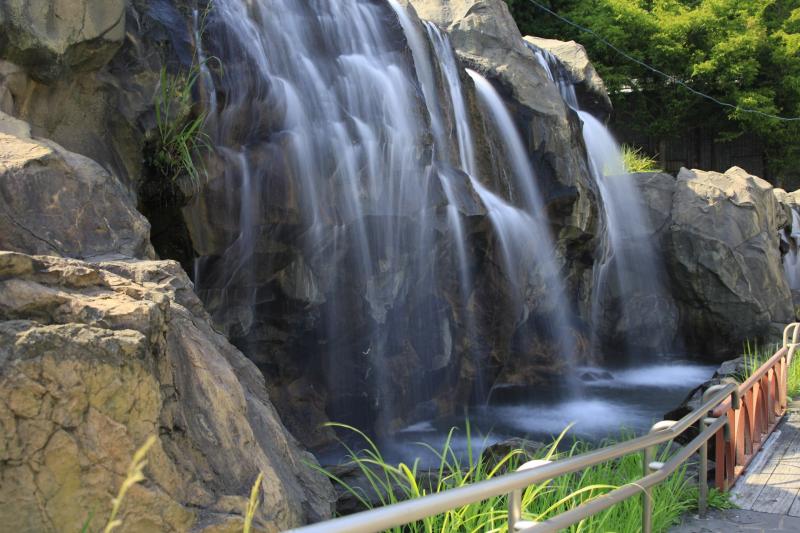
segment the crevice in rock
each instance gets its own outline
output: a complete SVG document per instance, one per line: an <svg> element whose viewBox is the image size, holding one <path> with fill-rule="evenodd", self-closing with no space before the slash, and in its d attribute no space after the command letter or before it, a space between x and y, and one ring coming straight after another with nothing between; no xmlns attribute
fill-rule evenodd
<svg viewBox="0 0 800 533"><path fill-rule="evenodd" d="M189 231L181 211L190 199L174 184L166 181L161 177L152 172L147 172L139 190L139 200L137 208L148 220L151 225L150 240L159 258L164 259L171 259L179 262L186 273L193 279L193 263L196 256Z"/></svg>

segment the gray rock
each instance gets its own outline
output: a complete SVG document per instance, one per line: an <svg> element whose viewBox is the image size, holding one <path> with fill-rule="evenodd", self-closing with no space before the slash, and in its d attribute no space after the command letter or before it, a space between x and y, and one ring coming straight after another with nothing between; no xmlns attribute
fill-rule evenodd
<svg viewBox="0 0 800 533"><path fill-rule="evenodd" d="M7 59L25 67L32 76L43 81L51 81L68 73L98 69L107 63L120 47L125 35L125 0L73 0L52 2L40 0L6 0L0 6L0 58Z"/></svg>
<svg viewBox="0 0 800 533"><path fill-rule="evenodd" d="M709 337L703 343L716 350L732 345L739 345L744 339L764 337L773 329L773 325L793 321L791 293L784 276L779 249L778 231L784 219L783 212L775 198L769 183L735 167L723 174L682 169L678 176L673 203L670 232L671 244L669 250L673 275L677 288L676 295L683 304L683 314L691 332Z"/></svg>
<svg viewBox="0 0 800 533"><path fill-rule="evenodd" d="M654 237L661 245L680 317L680 328L688 349L710 354L727 352L747 339L768 338L781 329L781 325L793 321L792 296L784 275L779 247L779 231L787 222L785 212L771 184L735 166L724 173L682 169L675 180L664 174L639 174L636 178L656 230Z"/></svg>
<svg viewBox="0 0 800 533"><path fill-rule="evenodd" d="M116 256L151 258L154 254L149 243L149 222L134 208L134 202L115 177L94 161L69 151L52 142L29 137L23 123L4 117L4 129L21 136L0 132L0 249L36 254L42 254L81 258Z"/></svg>
<svg viewBox="0 0 800 533"><path fill-rule="evenodd" d="M573 41L562 41L531 36L526 36L525 40L537 47L548 51L557 57L566 68L572 81L577 85L576 90L578 98L582 108L590 111L597 116L608 118L612 111L612 105L604 84L591 62L585 49L582 45Z"/></svg>
<svg viewBox="0 0 800 533"><path fill-rule="evenodd" d="M545 443L514 437L496 443L486 447L481 453L481 460L492 468L505 459L507 459L510 454L514 453L514 464L519 465L540 455L542 451L548 448ZM503 471L509 470L506 467Z"/></svg>

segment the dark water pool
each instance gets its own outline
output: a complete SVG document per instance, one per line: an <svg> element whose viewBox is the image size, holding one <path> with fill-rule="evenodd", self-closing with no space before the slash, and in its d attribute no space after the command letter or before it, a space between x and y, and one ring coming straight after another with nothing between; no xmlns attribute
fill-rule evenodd
<svg viewBox="0 0 800 533"><path fill-rule="evenodd" d="M451 441L454 452L466 457L469 443L476 454L486 446L513 437L518 437L548 443L571 423L571 428L565 441L570 443L574 437L599 443L603 438L646 433L654 422L661 420L665 413L677 407L691 390L711 377L717 367L677 360L634 368L608 368L586 367L578 369L577 376L591 371L595 376L608 372L613 377L580 382L573 392L557 400L538 399L535 390L529 390L526 399L498 404L471 407L464 415L423 421L410 425L393 435L379 440L381 452L389 462L410 462L417 458L424 464L434 464L438 459L423 443L441 451L450 429L457 426ZM325 464L332 464L341 460L341 450L329 449L320 458ZM471 439L466 436L465 421L468 417L471 430ZM351 442L357 447L362 447L363 443Z"/></svg>

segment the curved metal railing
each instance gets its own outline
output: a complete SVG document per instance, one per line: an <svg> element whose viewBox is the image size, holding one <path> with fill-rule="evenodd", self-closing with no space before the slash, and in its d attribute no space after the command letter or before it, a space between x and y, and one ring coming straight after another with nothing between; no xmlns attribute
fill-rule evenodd
<svg viewBox="0 0 800 533"><path fill-rule="evenodd" d="M797 347L800 324L788 325L784 332L783 347L743 384L727 383L714 386L705 391L702 405L677 421L663 421L655 424L648 434L579 455L551 462L541 461L527 463L515 472L469 485L328 521L290 530L294 533L375 533L440 514L461 506L508 494L509 498L508 522L509 531L540 532L555 532L629 498L641 495L643 502L642 532L651 533L653 508L652 489L674 472L699 449L700 455L699 484L699 509L702 515L706 511L708 440L716 438L717 462L724 455L726 472L730 465L727 460L750 459L758 448L753 444L757 434L765 439L764 431L774 429L777 418L786 408L786 378L792 355ZM643 453L643 477L540 523L521 521L521 492L528 487L605 462L621 458L634 453ZM665 463L654 461L657 447L681 435L697 423L701 424L699 434ZM737 447L740 427L746 437L740 442L750 442L749 453L741 454ZM742 462L739 469L733 468L734 476L743 470L748 462ZM741 396L751 403L741 404ZM761 421L760 416L766 416L769 423ZM751 422L737 424L740 419Z"/></svg>

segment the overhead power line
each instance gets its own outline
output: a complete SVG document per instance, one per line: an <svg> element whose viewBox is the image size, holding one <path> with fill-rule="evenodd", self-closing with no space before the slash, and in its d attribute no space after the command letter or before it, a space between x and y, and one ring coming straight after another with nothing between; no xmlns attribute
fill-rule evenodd
<svg viewBox="0 0 800 533"><path fill-rule="evenodd" d="M527 0L533 5L566 23L585 33L591 34L604 44L625 58L649 70L682 87L692 93L722 106L734 109L744 113L749 113L758 115L777 120L789 122L794 121L800 121L800 117L788 117L771 114L755 109L742 107L737 105L722 101L712 96L695 89L682 80L664 72L634 57L607 40L602 36L593 30L577 23L561 15L540 3L535 0Z"/></svg>

